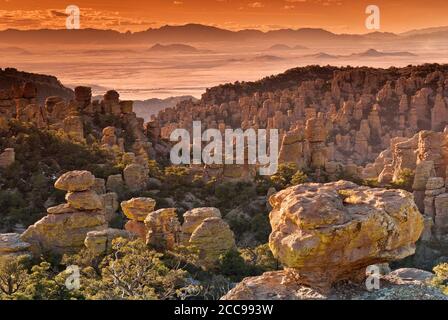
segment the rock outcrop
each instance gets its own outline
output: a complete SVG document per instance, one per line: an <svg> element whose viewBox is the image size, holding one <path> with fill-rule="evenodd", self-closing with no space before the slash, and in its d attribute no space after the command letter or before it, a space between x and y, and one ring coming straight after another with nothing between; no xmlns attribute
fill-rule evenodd
<svg viewBox="0 0 448 320"><path fill-rule="evenodd" d="M156 204L155 200L150 198L146 198L140 197L142 198L133 198L127 201L121 202L121 206L124 213L128 219L137 221L141 222L145 221L146 218L149 213L153 212Z"/></svg>
<svg viewBox="0 0 448 320"><path fill-rule="evenodd" d="M220 256L228 252L228 251L236 248L234 235L229 226L225 221L217 217L213 217L211 218L207 218L195 229L190 238L189 243L199 249L199 257L204 267L208 269L212 269L216 267L216 263L219 259Z"/></svg>
<svg viewBox="0 0 448 320"><path fill-rule="evenodd" d="M366 187L360 187L350 182L339 181L334 183L320 184L304 184L286 189L272 196L270 201L273 208L270 216L272 231L269 244L274 254L285 266L284 270L269 272L257 277L246 278L221 299L228 300L294 300L347 299L416 300L423 299L448 300L438 289L429 286L428 282L433 277L431 273L416 269L401 269L378 274L375 279L379 282L379 288L368 290L364 280L369 274L366 267L376 264L378 271L381 263L403 258L413 254L415 243L421 235L423 227L423 219L412 199L412 194L402 190L371 189ZM439 181L430 181L430 185L436 187L440 185Z"/></svg>
<svg viewBox="0 0 448 320"><path fill-rule="evenodd" d="M368 291L364 286L353 283L343 283L335 285L331 290L326 292L301 284L300 275L295 271L291 269L269 272L257 277L246 278L220 299L225 300L414 300L418 301L423 300L448 300L448 296L444 295L441 291L433 287L427 283L429 273L422 270L397 270L385 275L380 275L378 278L380 285L378 289Z"/></svg>
<svg viewBox="0 0 448 320"><path fill-rule="evenodd" d="M91 188L94 184L95 178L89 171L71 171L61 176L55 183L55 187L61 190L67 191L66 199L67 203L48 208L47 211L48 215L29 227L21 236L22 241L30 243L33 253L37 255L42 252L50 252L58 254L78 252L84 245L84 241L88 232L104 230L107 226L104 208L102 199Z"/></svg>
<svg viewBox="0 0 448 320"><path fill-rule="evenodd" d="M270 198L270 202L273 209L270 214L272 230L269 240L271 250L284 266L298 269L303 283L326 285L364 273L367 266L405 258L415 253L415 245L423 230L423 219L413 200L412 194L402 190L371 189L348 182L340 181L335 183L321 184L304 184L281 191Z"/></svg>
<svg viewBox="0 0 448 320"><path fill-rule="evenodd" d="M99 255L106 254L110 252L112 248L112 244L113 240L119 238L132 239L133 235L129 232L124 230L108 228L103 230L97 231L92 231L88 232L84 241L84 245L89 251L95 255Z"/></svg>
<svg viewBox="0 0 448 320"><path fill-rule="evenodd" d="M221 218L221 214L218 208L209 207L207 208L195 208L184 213L183 218L184 216L184 222L182 225L182 237L186 243L188 242L192 234L199 226L205 219L214 217Z"/></svg>
<svg viewBox="0 0 448 320"><path fill-rule="evenodd" d="M178 220L175 208L163 208L149 213L145 218L144 223L147 231L146 236L146 244L159 251L171 250L180 243L180 238L181 226Z"/></svg>
<svg viewBox="0 0 448 320"><path fill-rule="evenodd" d="M14 233L8 233L4 234L0 234L0 256L19 256L24 255L29 256L30 252L29 250L31 246L29 243L25 242L20 239L20 234Z"/></svg>

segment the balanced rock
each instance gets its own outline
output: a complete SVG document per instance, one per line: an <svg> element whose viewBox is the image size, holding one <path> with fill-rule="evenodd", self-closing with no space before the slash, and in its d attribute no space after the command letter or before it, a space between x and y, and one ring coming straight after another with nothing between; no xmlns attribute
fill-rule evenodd
<svg viewBox="0 0 448 320"><path fill-rule="evenodd" d="M76 192L68 192L65 198L71 207L80 210L96 210L103 209L104 205L101 198L95 191L91 190Z"/></svg>
<svg viewBox="0 0 448 320"><path fill-rule="evenodd" d="M55 188L66 191L73 192L81 191L85 191L89 189L94 185L95 181L95 176L88 171L71 171L66 173L59 177L55 184Z"/></svg>
<svg viewBox="0 0 448 320"><path fill-rule="evenodd" d="M131 220L140 221L145 221L145 219L149 213L153 212L156 204L155 200L150 198L145 198L141 197L139 198L133 198L127 201L121 202L121 206L123 211L127 218Z"/></svg>
<svg viewBox="0 0 448 320"><path fill-rule="evenodd" d="M326 287L339 280L352 278L364 273L367 266L401 259L415 253L415 243L419 238L423 230L423 219L414 202L412 194L402 190L371 189L367 187L362 187L350 182L341 181L327 184L308 183L288 188L271 197L270 202L273 208L270 214L272 230L269 240L269 244L274 256L278 258L284 266L294 268L300 272L302 283Z"/></svg>

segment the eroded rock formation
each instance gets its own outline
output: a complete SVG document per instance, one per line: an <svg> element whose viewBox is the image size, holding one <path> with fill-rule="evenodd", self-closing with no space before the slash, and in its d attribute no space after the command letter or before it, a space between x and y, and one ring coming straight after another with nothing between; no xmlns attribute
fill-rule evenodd
<svg viewBox="0 0 448 320"><path fill-rule="evenodd" d="M76 252L84 246L84 241L88 232L93 231L99 231L105 229L107 226L103 202L99 195L91 189L95 182L95 178L89 171L71 171L61 176L55 183L55 187L62 190L67 191L66 198L68 202L57 206L48 208L46 216L27 229L21 236L22 240L31 244L31 248L34 254L38 254L42 252L50 252L59 254Z"/></svg>

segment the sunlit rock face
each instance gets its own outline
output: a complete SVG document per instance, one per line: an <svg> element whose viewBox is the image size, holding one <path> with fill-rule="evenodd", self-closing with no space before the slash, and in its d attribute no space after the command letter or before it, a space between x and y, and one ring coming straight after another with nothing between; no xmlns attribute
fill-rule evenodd
<svg viewBox="0 0 448 320"><path fill-rule="evenodd" d="M269 240L271 250L284 266L296 269L300 273L302 283L323 286L330 285L336 281L353 277L364 272L366 267L373 264L398 260L413 254L415 250L415 243L419 238L423 229L423 218L413 200L412 194L402 190L373 189L358 186L350 182L341 181L327 184L304 184L286 189L272 196L270 202L273 208L270 214L272 230Z"/></svg>
<svg viewBox="0 0 448 320"><path fill-rule="evenodd" d="M95 176L88 171L71 171L62 175L55 183L55 188L62 190L67 191L66 198L67 202L47 209L47 215L43 218L32 225L20 236L21 240L30 243L33 254L38 255L43 252L49 252L57 254L71 253L76 252L84 247L84 241L88 232L104 230L107 226L106 216L104 208L104 201L93 189L95 182Z"/></svg>

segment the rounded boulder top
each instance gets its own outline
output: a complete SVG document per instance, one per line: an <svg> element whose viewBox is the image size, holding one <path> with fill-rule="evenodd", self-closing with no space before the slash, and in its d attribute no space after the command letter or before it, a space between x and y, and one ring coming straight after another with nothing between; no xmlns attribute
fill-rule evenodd
<svg viewBox="0 0 448 320"><path fill-rule="evenodd" d="M87 171L71 171L66 173L59 177L55 183L55 188L66 191L73 192L85 191L90 189L94 185L95 181L95 176L91 172Z"/></svg>

